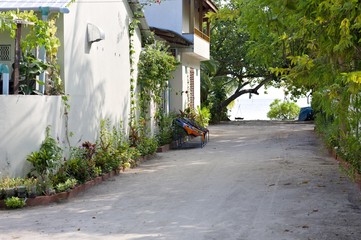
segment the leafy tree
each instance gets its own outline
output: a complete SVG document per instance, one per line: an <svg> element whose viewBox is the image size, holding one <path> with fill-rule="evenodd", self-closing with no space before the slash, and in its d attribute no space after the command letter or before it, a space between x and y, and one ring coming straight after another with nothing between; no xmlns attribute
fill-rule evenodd
<svg viewBox="0 0 361 240"><path fill-rule="evenodd" d="M287 101L282 102L280 99L275 99L270 105L270 110L267 114L267 117L271 119L284 120L294 120L298 116L300 109L300 108L297 104L293 102Z"/></svg>
<svg viewBox="0 0 361 240"><path fill-rule="evenodd" d="M201 63L201 100L202 106L210 109L211 115L211 122L217 122L227 119L227 108L222 108L221 105L227 98L227 94L231 93L232 86L226 83L230 81L230 77L222 75L216 75L219 69L219 63L214 60L209 60Z"/></svg>
<svg viewBox="0 0 361 240"><path fill-rule="evenodd" d="M226 107L232 102L240 96L244 94L259 94L259 90L262 86L276 84L271 81L279 82L281 79L270 71L270 67L284 66L284 60L281 49L277 44L271 44L272 40L269 27L266 23L261 23L256 26L250 25L251 20L249 18L251 14L255 17L256 10L262 12L262 8L260 8L251 1L231 1L221 7L219 12L215 14L208 14L212 22L211 41L211 54L213 61L218 64L216 68L212 73L212 78L208 78L208 84L202 89L214 98L207 98L212 104L211 113L219 115L218 120L224 120L227 111ZM262 32L262 35L255 35L253 31ZM205 102L205 97L201 99ZM248 14L243 12L248 11Z"/></svg>
<svg viewBox="0 0 361 240"><path fill-rule="evenodd" d="M316 113L316 119L317 129L323 132L330 146L337 146L340 155L351 162L355 168L361 171L361 134L361 103L359 95L361 88L361 16L360 0L306 0L302 1L288 0L279 1L269 0L233 0L215 16L221 19L235 21L248 35L248 41L242 42L242 46L248 46L246 57L251 57L255 62L264 66L279 78L271 84L286 87L287 91L296 97L308 92L312 93L312 105Z"/></svg>

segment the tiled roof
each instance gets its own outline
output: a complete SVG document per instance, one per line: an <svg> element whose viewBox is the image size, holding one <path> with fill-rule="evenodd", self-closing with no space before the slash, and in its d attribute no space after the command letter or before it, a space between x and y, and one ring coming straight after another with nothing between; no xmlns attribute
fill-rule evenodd
<svg viewBox="0 0 361 240"><path fill-rule="evenodd" d="M62 12L67 6L71 1L72 0L1 0L0 3L0 11L17 10L17 9L22 10L38 10L40 6L41 7L49 7L50 11L57 11Z"/></svg>

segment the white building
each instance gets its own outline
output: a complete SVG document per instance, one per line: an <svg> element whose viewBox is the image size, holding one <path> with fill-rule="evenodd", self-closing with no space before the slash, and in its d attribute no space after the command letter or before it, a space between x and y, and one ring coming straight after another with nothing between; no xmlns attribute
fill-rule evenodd
<svg viewBox="0 0 361 240"><path fill-rule="evenodd" d="M61 71L61 75L65 88L65 94L69 96L70 112L65 114L62 96L23 95L0 95L0 176L20 176L26 173L30 166L26 162L26 156L32 152L38 150L44 138L46 126L51 125L52 136L56 137L62 142L66 141L66 132L74 134L70 139L71 145L76 146L79 140L95 142L99 129L100 119L109 118L114 125L122 121L126 127L130 111L130 72L129 45L130 39L128 31L129 24L133 17L131 6L127 1L78 0L73 3L69 0L38 0L28 1L14 0L12 1L0 2L0 11L17 10L32 10L40 12L40 8L49 10L49 15L60 13L57 23L58 30L57 35L61 42L58 57ZM7 50L0 53L0 64L7 64L10 69L14 59L14 39L10 38L8 33L0 31L0 48ZM137 59L141 50L141 31L137 29L133 38L133 43L136 51L134 59Z"/></svg>
<svg viewBox="0 0 361 240"><path fill-rule="evenodd" d="M174 55L179 60L180 64L174 74L174 78L169 81L170 91L168 98L170 111L174 111L183 110L188 107L195 108L200 105L200 62L206 60L210 60L210 43L209 39L210 27L208 20L205 15L208 12L216 12L217 8L213 2L209 0L179 0L169 1L165 0L151 5L147 4L144 8L144 13L147 21L151 29L155 32L156 36L168 42Z"/></svg>

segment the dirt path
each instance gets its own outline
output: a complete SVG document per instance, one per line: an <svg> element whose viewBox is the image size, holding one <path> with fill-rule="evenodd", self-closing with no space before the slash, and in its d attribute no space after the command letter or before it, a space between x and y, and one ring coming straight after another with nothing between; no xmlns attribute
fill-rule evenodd
<svg viewBox="0 0 361 240"><path fill-rule="evenodd" d="M361 197L359 189L340 172L337 162L328 156L315 136L312 124L287 124L264 122L242 122L225 125L211 126L211 142L204 148L172 151L159 154L156 158L89 190L75 199L59 204L42 207L36 207L13 211L0 211L0 239L111 239L144 240L149 239L212 240L235 239L242 240L354 240L361 240Z"/></svg>

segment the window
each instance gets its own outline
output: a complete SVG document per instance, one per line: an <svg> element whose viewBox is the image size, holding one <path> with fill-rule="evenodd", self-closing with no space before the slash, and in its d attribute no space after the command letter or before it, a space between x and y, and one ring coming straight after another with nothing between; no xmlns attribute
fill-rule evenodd
<svg viewBox="0 0 361 240"><path fill-rule="evenodd" d="M11 48L11 45L10 44L8 45L0 45L0 61L11 61L10 53L11 51L10 52Z"/></svg>

